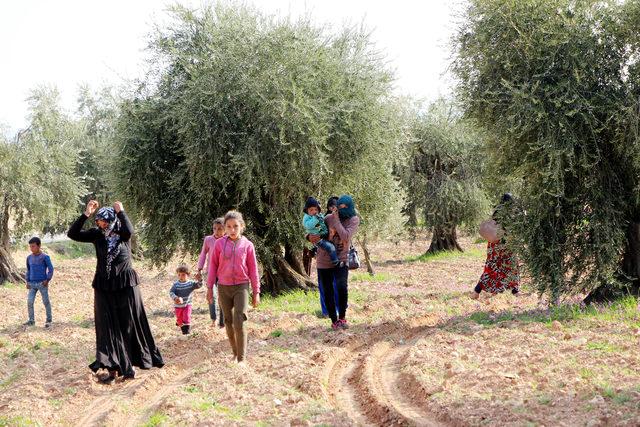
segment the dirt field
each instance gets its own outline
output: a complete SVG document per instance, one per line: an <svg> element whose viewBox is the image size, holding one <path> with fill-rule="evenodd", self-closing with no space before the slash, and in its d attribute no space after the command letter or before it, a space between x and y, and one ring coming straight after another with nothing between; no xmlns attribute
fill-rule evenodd
<svg viewBox="0 0 640 427"><path fill-rule="evenodd" d="M223 330L210 326L203 289L197 292L194 305L194 332L185 339L176 328L168 292L173 278L172 265L163 272L135 264L142 278L142 291L151 326L166 363L165 368L139 372L137 379L108 386L98 384L87 367L94 357L93 307L91 282L95 261L89 257L61 256L49 250L57 270L50 289L55 326L44 330L44 309L38 295L35 328L21 326L26 319L26 291L22 284L0 287L4 315L0 321L0 425L97 425L120 426L191 425L442 425L559 426L640 425L640 315L635 299L614 306L585 310L568 305L551 311L544 309L535 295L512 296L505 294L480 303L467 297L480 275L484 260L484 246L463 238L466 253L411 261L423 252L427 242L380 243L372 249L377 275L371 279L363 270L350 275L349 331L332 332L329 320L318 317L318 293L298 293L275 299L265 298L261 307L250 312L248 364L243 367L230 362L231 355ZM15 253L17 265L23 265L26 252Z"/></svg>

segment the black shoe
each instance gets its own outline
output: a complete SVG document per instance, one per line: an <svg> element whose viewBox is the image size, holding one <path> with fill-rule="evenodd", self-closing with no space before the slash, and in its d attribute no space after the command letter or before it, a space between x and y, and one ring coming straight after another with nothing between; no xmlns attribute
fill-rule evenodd
<svg viewBox="0 0 640 427"><path fill-rule="evenodd" d="M110 385L114 383L116 379L116 375L115 371L110 371L107 373L103 373L99 375L98 374L98 379L101 384Z"/></svg>
<svg viewBox="0 0 640 427"><path fill-rule="evenodd" d="M182 325L181 330L183 335L186 335L190 333L190 325Z"/></svg>

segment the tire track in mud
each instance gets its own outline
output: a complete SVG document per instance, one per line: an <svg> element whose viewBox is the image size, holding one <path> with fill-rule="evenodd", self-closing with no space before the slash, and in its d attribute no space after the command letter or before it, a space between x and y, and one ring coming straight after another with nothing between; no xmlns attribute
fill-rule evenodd
<svg viewBox="0 0 640 427"><path fill-rule="evenodd" d="M362 338L342 349L326 362L323 381L325 388L325 395L330 405L339 411L346 413L352 422L358 425L439 426L448 425L427 407L427 394L414 378L401 372L401 367L413 343L428 334L434 328L432 318L428 317L419 320L420 326L410 328L403 324L383 325L366 338Z"/></svg>

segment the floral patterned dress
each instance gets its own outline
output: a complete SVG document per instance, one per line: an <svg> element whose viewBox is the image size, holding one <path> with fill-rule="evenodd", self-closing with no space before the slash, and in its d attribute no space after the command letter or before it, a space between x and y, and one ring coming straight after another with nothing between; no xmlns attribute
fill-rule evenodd
<svg viewBox="0 0 640 427"><path fill-rule="evenodd" d="M506 244L502 241L494 243L489 243L487 249L487 258L485 264L484 271L476 287L477 292L483 290L492 294L501 293L510 288L514 294L519 291L520 278L517 259L515 255L507 249Z"/></svg>

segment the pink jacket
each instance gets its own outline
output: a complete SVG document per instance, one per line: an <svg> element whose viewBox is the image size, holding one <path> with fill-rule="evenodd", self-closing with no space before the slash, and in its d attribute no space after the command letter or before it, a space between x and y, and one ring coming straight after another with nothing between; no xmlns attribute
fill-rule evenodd
<svg viewBox="0 0 640 427"><path fill-rule="evenodd" d="M210 253L212 253L215 242L217 240L214 235L209 235L204 238L203 244L197 265L197 270L202 270L207 260Z"/></svg>
<svg viewBox="0 0 640 427"><path fill-rule="evenodd" d="M243 236L235 242L226 236L217 240L214 245L209 261L207 284L210 289L217 281L218 285L236 285L250 282L254 292L259 293L260 289L256 255L253 243Z"/></svg>

